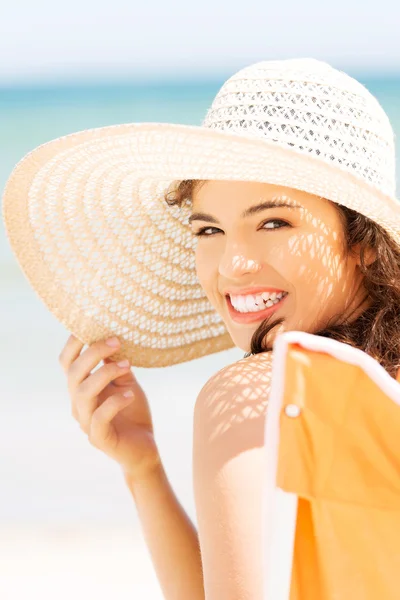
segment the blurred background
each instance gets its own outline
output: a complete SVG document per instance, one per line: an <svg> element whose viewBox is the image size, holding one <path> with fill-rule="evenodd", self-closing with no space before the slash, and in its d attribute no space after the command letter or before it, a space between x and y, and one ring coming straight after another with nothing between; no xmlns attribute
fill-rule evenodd
<svg viewBox="0 0 400 600"><path fill-rule="evenodd" d="M337 0L331 8L313 0L275 4L257 0L248 0L244 5L205 0L200 4L151 0L144 2L72 0L64 4L45 0L4 2L0 11L0 185L2 191L14 164L37 145L74 131L118 123L153 121L200 125L209 105L225 80L242 67L261 60L306 57L322 58L360 80L380 100L398 136L400 132L400 7L391 1L369 2ZM0 221L0 374L0 600L66 598L104 599L162 598L133 502L117 464L91 446L71 415L66 380L57 359L69 336L28 285L13 256ZM192 520L196 523L192 486L191 453L193 408L198 392L212 373L244 356L238 348L165 369L135 369L136 374L149 397L163 461L174 490Z"/></svg>

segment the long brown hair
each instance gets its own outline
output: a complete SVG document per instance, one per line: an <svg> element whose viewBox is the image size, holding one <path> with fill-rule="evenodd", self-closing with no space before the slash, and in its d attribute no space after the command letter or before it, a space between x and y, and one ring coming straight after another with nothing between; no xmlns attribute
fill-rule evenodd
<svg viewBox="0 0 400 600"><path fill-rule="evenodd" d="M360 268L364 278L364 284L369 301L369 307L354 321L337 324L331 323L322 330L312 333L337 340L363 350L379 362L392 377L396 378L400 365L400 248L383 228L360 213L339 204L332 203L338 211L343 223L346 242L346 251L350 252L354 245L359 244L360 250ZM170 205L180 205L188 199L191 200L194 190L202 184L202 180L184 180L176 183L173 189L165 193L165 201ZM273 350L263 344L269 332L285 320L281 318L274 321L265 319L252 335L250 351L245 357ZM367 264L366 253L371 247L377 255L373 263Z"/></svg>

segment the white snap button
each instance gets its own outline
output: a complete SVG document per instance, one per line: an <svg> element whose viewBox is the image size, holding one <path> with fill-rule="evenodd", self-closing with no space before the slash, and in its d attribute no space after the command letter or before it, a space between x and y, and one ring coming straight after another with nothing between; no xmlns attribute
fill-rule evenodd
<svg viewBox="0 0 400 600"><path fill-rule="evenodd" d="M300 415L301 411L300 407L294 404L288 404L285 408L285 414L289 417L293 417L291 418L297 417Z"/></svg>

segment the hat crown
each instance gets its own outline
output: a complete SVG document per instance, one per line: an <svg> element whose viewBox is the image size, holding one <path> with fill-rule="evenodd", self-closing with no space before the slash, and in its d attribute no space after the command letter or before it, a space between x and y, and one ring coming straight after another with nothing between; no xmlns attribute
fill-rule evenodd
<svg viewBox="0 0 400 600"><path fill-rule="evenodd" d="M222 131L228 131L248 137L265 139L304 154L316 156L321 160L353 174L385 194L395 195L396 181L395 136L388 117L379 102L364 85L347 74L334 68L326 62L310 58L298 58L272 61L262 61L241 69L227 80L218 92L201 126Z"/></svg>

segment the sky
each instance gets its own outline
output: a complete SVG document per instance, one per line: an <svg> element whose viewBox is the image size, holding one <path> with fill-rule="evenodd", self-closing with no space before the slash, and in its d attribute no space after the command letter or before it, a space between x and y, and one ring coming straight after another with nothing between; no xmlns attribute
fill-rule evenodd
<svg viewBox="0 0 400 600"><path fill-rule="evenodd" d="M136 78L142 79L214 77L262 60L307 56L328 60L333 66L355 71L400 72L400 3L396 0L335 0L331 8L320 0L272 2L267 0L226 1L214 0L191 1L145 0L108 0L71 0L64 2L49 0L6 0L0 10L0 84L63 80L93 80Z"/></svg>

